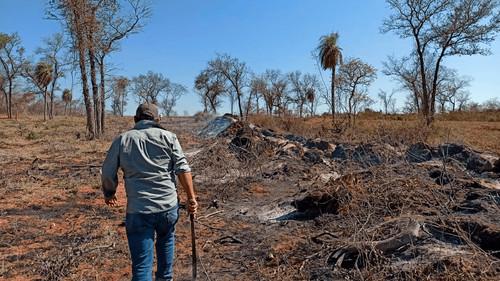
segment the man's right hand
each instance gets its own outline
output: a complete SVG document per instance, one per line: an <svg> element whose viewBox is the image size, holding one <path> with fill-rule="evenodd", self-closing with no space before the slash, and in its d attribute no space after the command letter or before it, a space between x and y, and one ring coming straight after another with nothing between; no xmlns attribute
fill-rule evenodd
<svg viewBox="0 0 500 281"><path fill-rule="evenodd" d="M198 203L197 203L196 199L192 198L194 199L189 199L187 203L187 207L189 214L196 216L198 207Z"/></svg>

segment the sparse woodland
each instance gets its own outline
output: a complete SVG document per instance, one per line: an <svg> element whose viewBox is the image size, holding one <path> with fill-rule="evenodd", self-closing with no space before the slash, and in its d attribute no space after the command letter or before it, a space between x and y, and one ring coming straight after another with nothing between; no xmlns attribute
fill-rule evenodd
<svg viewBox="0 0 500 281"><path fill-rule="evenodd" d="M500 102L497 97L477 104L468 89L473 79L445 66L447 56L489 55L488 47L500 30L499 1L386 0L391 14L381 23L381 31L411 40L415 46L401 57L389 56L379 71L360 58L343 56L340 30L321 37L314 53L315 65L331 77L297 71L285 72L273 66L261 73L253 73L245 61L225 53L216 53L193 80L193 89L200 101L200 111L193 116L176 116L176 102L190 89L154 71L132 77L108 73L108 54L119 51L119 42L147 27L152 2L137 0L117 1L55 0L47 4L47 16L60 21L62 32L44 39L34 58L23 49L21 34L0 34L0 280L130 280L131 270L124 225L126 199L122 181L118 190L119 208L106 207L100 189L100 169L110 143L119 134L133 127L133 118L125 114L129 100L156 102L164 115L160 124L177 134L192 169L201 212L196 220L198 259L198 280L492 280L500 276ZM181 199L181 216L176 232L175 280L191 280L191 241L188 216ZM375 101L367 89L380 74L391 76L398 87L390 92L381 89ZM59 81L71 71L79 72L78 93L62 88ZM231 114L220 115L224 102L230 105ZM404 92L407 100L396 102L395 93ZM229 125L218 132L218 122ZM374 110L377 101L383 106L380 110Z"/></svg>

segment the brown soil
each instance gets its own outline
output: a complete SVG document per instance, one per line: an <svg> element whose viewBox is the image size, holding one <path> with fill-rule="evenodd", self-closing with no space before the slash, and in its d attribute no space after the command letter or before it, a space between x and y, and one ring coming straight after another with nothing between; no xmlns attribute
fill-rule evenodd
<svg viewBox="0 0 500 281"><path fill-rule="evenodd" d="M497 154L481 151L459 144L428 145L424 143L410 143L392 138L361 143L336 142L334 138L309 139L279 131L236 123L217 138L200 138L195 135L209 121L185 117L166 119L163 124L178 135L192 168L201 210L196 223L198 259L198 280L497 280L500 273L500 190ZM130 119L110 119L106 136L99 141L84 141L85 121L77 118L70 121L58 120L48 125L36 120L18 121L0 120L0 207L0 280L130 280L131 272L124 226L125 196L123 186L118 188L119 208L109 208L104 204L100 190L100 166L113 137L133 126ZM181 209L181 216L176 233L176 258L174 268L175 280L191 280L191 248L190 223L185 209Z"/></svg>

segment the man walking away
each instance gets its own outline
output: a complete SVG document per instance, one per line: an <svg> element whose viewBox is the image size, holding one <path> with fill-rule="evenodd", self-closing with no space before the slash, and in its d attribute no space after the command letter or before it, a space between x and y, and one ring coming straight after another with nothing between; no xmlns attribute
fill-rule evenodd
<svg viewBox="0 0 500 281"><path fill-rule="evenodd" d="M126 231L132 262L133 281L152 280L153 248L156 247L157 262L156 281L173 280L172 268L174 255L174 232L178 217L178 201L175 176L177 176L188 198L187 207L190 214L196 215L198 206L195 196L190 169L176 135L163 128L159 123L158 107L151 103L144 103L138 107L134 119L136 124L133 129L122 134L115 139L106 155L102 168L102 189L105 199L105 203L110 206L117 206L116 190L118 183L117 169L122 168L127 197L126 216Z"/></svg>

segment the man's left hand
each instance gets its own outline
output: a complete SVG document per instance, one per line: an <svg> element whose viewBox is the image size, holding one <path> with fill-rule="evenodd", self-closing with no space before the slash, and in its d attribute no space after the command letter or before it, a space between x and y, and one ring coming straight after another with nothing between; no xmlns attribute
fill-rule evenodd
<svg viewBox="0 0 500 281"><path fill-rule="evenodd" d="M107 205L112 207L116 207L117 205L117 199L115 195L112 196L108 198L105 198L104 200L106 204Z"/></svg>

